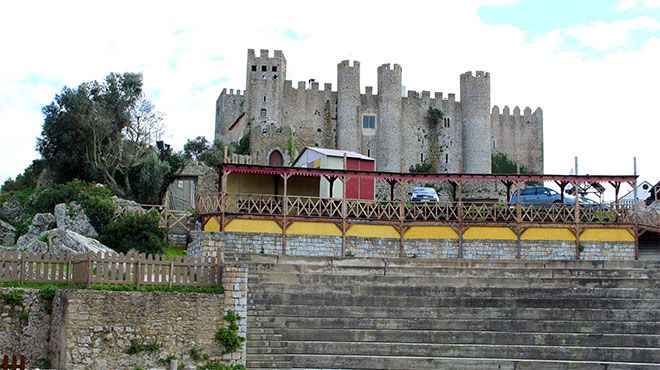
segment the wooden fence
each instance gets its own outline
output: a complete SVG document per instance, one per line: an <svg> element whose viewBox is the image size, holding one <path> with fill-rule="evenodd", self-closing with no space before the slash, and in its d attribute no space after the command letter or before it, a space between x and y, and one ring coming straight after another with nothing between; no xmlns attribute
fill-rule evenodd
<svg viewBox="0 0 660 370"><path fill-rule="evenodd" d="M149 255L133 253L123 254L114 254L92 253L73 255L60 255L40 254L0 251L0 282L16 282L81 283L88 287L93 284L102 285L169 286L220 287L222 277L222 266L215 257L167 257L163 255Z"/></svg>
<svg viewBox="0 0 660 370"><path fill-rule="evenodd" d="M5 370L24 370L26 367L26 357L22 355L20 356L13 355L10 360L10 356L4 354L0 369Z"/></svg>

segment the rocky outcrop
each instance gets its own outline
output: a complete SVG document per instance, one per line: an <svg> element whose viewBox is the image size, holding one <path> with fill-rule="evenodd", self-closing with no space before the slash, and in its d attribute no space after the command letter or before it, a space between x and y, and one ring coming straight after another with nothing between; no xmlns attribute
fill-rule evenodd
<svg viewBox="0 0 660 370"><path fill-rule="evenodd" d="M23 207L19 203L12 199L6 199L0 206L0 218L5 220L14 221L19 220L23 213Z"/></svg>
<svg viewBox="0 0 660 370"><path fill-rule="evenodd" d="M57 228L44 233L46 242L43 241L44 238L36 239L25 246L25 251L30 253L73 254L87 253L88 252L96 253L100 252L113 254L116 252L98 241L75 232L74 231L61 228Z"/></svg>
<svg viewBox="0 0 660 370"><path fill-rule="evenodd" d="M9 246L13 245L16 237L16 232L15 228L11 225L1 220L0 221L0 245Z"/></svg>
<svg viewBox="0 0 660 370"><path fill-rule="evenodd" d="M52 229L56 227L56 220L54 216L50 213L39 213L34 216L31 224L28 229L27 233L18 239L17 244L20 247L24 247L33 241L38 239L44 232Z"/></svg>
<svg viewBox="0 0 660 370"><path fill-rule="evenodd" d="M90 223L89 219L82 208L78 203L73 202L67 205L66 203L56 204L54 213L56 221L57 228L70 230L81 235L93 238L97 238L99 234Z"/></svg>

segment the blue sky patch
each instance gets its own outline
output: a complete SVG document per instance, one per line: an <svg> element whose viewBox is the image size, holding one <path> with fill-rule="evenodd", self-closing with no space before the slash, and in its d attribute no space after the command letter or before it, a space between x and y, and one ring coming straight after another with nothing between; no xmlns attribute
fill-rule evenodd
<svg viewBox="0 0 660 370"><path fill-rule="evenodd" d="M306 40L304 39L308 38L304 35L302 35L291 29L287 29L279 33L284 38L296 41Z"/></svg>

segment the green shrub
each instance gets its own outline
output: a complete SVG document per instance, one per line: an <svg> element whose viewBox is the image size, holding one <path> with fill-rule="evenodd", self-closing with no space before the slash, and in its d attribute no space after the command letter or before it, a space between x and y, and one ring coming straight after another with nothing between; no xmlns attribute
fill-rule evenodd
<svg viewBox="0 0 660 370"><path fill-rule="evenodd" d="M189 354L191 359L196 362L203 361L208 361L210 356L208 355L210 354L204 353L201 349L194 347L190 349Z"/></svg>
<svg viewBox="0 0 660 370"><path fill-rule="evenodd" d="M0 293L0 297L6 304L13 305L22 305L24 300L24 295L22 290L12 290L6 293Z"/></svg>
<svg viewBox="0 0 660 370"><path fill-rule="evenodd" d="M245 339L245 338L238 335L239 326L237 322L242 318L235 311L229 310L223 319L228 322L229 325L217 331L214 338L223 346L223 353L225 354L234 352L240 348Z"/></svg>
<svg viewBox="0 0 660 370"><path fill-rule="evenodd" d="M144 352L152 353L150 352L156 352L162 348L162 344L159 343L155 340L145 343L141 342L137 340L131 340L131 344L125 349L125 353L130 355L137 354Z"/></svg>
<svg viewBox="0 0 660 370"><path fill-rule="evenodd" d="M114 217L115 209L114 203L110 197L99 196L93 195L95 196L88 196L80 201L81 205L91 224L99 233L102 232L106 225L108 225Z"/></svg>
<svg viewBox="0 0 660 370"><path fill-rule="evenodd" d="M197 367L198 370L247 370L246 366L240 365L228 365L216 360L208 362L204 365Z"/></svg>
<svg viewBox="0 0 660 370"><path fill-rule="evenodd" d="M130 250L135 250L142 253L161 254L164 252L166 246L165 239L167 235L167 230L160 226L161 216L154 211L143 213L127 213L111 221L102 231L99 239L103 243L118 252L126 253Z"/></svg>
<svg viewBox="0 0 660 370"><path fill-rule="evenodd" d="M57 290L57 287L53 285L47 285L39 289L39 298L44 301L44 308L48 314L52 313L53 304L53 300Z"/></svg>

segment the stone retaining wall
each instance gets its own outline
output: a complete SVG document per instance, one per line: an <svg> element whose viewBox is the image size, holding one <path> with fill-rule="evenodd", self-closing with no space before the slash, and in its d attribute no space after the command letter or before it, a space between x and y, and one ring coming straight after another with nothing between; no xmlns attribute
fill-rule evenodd
<svg viewBox="0 0 660 370"><path fill-rule="evenodd" d="M575 260L576 249L574 241L558 240L475 240L403 238L403 252L400 247L400 238L359 237L347 236L342 249L342 238L337 236L287 235L286 255L299 256L338 257L349 253L356 257L385 258L396 258L401 257L431 259L445 259L460 258L462 249L462 259L518 259L539 260ZM217 256L226 261L235 259L237 254L254 253L277 255L282 255L282 236L278 234L231 232L200 232L193 232L193 242L189 245L188 254L192 256ZM593 260L634 260L634 242L598 242L582 242L583 248L580 259Z"/></svg>
<svg viewBox="0 0 660 370"><path fill-rule="evenodd" d="M0 296L0 355L7 354L26 355L29 367L72 369L151 368L165 368L169 363L165 360L170 356L176 357L179 364L194 365L195 361L190 358L190 350L194 348L211 356L211 359L223 359L226 363L245 364L245 345L234 353L223 355L222 347L214 338L216 331L229 324L223 318L229 309L237 312L242 318L239 322L239 335L246 338L247 324L247 270L243 268L226 266L223 275L224 294L183 293L177 292L142 292L66 289L57 291L52 302L40 298L38 289L0 288L3 295L13 291L23 291L23 302L19 304L8 304ZM154 350L145 350L132 354L127 353L133 342L140 345L154 343ZM48 303L52 304L52 314L47 311Z"/></svg>
<svg viewBox="0 0 660 370"><path fill-rule="evenodd" d="M0 357L5 354L10 355L25 355L28 361L27 366L34 367L46 365L49 360L49 346L51 315L46 308L46 302L39 298L39 290L35 289L0 288ZM2 297L14 291L22 291L23 298L21 304L10 304Z"/></svg>

